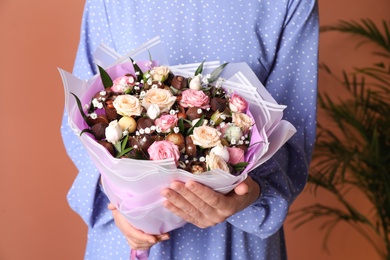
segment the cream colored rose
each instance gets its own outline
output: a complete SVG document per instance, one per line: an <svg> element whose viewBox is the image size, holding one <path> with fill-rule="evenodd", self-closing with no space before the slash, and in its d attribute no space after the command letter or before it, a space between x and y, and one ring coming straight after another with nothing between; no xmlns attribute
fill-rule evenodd
<svg viewBox="0 0 390 260"><path fill-rule="evenodd" d="M193 141L194 144L200 146L204 148L209 148L214 147L220 143L220 139L221 133L216 129L212 127L208 126L202 126L194 128L193 134L190 136Z"/></svg>
<svg viewBox="0 0 390 260"><path fill-rule="evenodd" d="M212 170L216 169L220 169L224 171L229 173L230 171L228 166L226 162L221 156L215 154L215 153L211 153L206 156L206 164L208 169Z"/></svg>
<svg viewBox="0 0 390 260"><path fill-rule="evenodd" d="M168 67L160 66L158 67L154 67L150 72L151 75L153 80L156 81L164 82L168 77L170 70Z"/></svg>
<svg viewBox="0 0 390 260"><path fill-rule="evenodd" d="M138 98L135 97L131 95L126 94L124 95L120 95L114 100L113 105L116 109L117 113L123 116L140 116L143 110Z"/></svg>
<svg viewBox="0 0 390 260"><path fill-rule="evenodd" d="M249 131L250 127L252 127L254 123L251 117L250 117L244 113L236 112L232 114L232 120L233 124L241 128L244 133L246 133Z"/></svg>
<svg viewBox="0 0 390 260"><path fill-rule="evenodd" d="M146 92L146 93L142 101L142 106L148 109L152 104L156 104L160 108L160 112L162 113L166 112L170 112L169 111L176 100L176 97L172 95L172 94L169 90L161 89L151 89Z"/></svg>

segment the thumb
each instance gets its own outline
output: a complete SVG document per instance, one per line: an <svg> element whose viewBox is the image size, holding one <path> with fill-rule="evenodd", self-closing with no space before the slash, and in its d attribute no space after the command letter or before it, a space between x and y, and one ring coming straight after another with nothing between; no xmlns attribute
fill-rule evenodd
<svg viewBox="0 0 390 260"><path fill-rule="evenodd" d="M245 180L244 182L242 182L234 188L234 192L238 195L244 195L244 194L248 193L249 189L249 187Z"/></svg>

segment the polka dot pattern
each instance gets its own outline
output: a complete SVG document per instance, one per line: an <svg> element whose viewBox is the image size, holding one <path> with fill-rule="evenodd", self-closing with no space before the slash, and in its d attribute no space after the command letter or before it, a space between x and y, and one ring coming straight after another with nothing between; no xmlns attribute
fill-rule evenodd
<svg viewBox="0 0 390 260"><path fill-rule="evenodd" d="M141 1L121 0L87 0L83 17L80 43L73 74L83 79L89 78L96 72L91 55L100 43L105 43L123 55L149 39L160 35L171 65L217 60L224 62L247 62L277 101L288 106L283 116L297 127L297 134L272 158L250 174L261 186L261 195L255 203L246 209L232 216L226 221L210 228L200 229L190 224L171 232L171 239L156 245L150 250L150 259L272 259L287 259L282 225L290 205L303 188L306 182L308 167L315 138L318 32L317 6L315 0L186 0ZM67 116L65 112L61 130L67 152L80 171L68 194L69 205L84 219L89 228L85 259L129 259L130 249L123 236L116 227L107 208L108 200L98 184L99 174L79 141L67 125Z"/></svg>

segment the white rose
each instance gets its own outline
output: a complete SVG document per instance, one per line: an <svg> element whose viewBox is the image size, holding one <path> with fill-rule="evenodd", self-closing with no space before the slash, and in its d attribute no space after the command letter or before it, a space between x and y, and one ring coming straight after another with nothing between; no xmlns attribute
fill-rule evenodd
<svg viewBox="0 0 390 260"><path fill-rule="evenodd" d="M114 120L110 122L108 127L105 129L105 133L106 139L107 141L113 144L117 143L122 137L122 128L120 124L119 124L117 120Z"/></svg>
<svg viewBox="0 0 390 260"><path fill-rule="evenodd" d="M201 75L200 74L196 76L191 79L189 86L190 89L199 90L201 89L202 85Z"/></svg>
<svg viewBox="0 0 390 260"><path fill-rule="evenodd" d="M218 146L213 147L210 151L210 152L220 156L227 162L229 161L229 152L226 146L225 146L221 144L216 145Z"/></svg>
<svg viewBox="0 0 390 260"><path fill-rule="evenodd" d="M120 95L114 100L113 105L116 109L117 113L123 116L140 116L143 110L138 98L135 97L131 95L126 94L124 95Z"/></svg>

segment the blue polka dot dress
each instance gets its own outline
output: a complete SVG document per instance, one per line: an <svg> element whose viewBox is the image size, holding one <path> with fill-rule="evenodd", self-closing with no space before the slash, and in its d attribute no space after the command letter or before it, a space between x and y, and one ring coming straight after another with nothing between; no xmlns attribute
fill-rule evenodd
<svg viewBox="0 0 390 260"><path fill-rule="evenodd" d="M261 195L251 206L213 227L201 229L189 224L171 232L171 239L153 246L150 251L149 259L246 259L250 260L261 259L278 260L287 258L282 227L290 206L305 185L315 138L317 82L318 27L317 4L315 0L184 0L139 1L125 0L87 0L83 17L80 42L73 73L80 78L87 79L96 73L91 54L99 44L104 43L115 49L119 53L124 54L148 40L160 35L171 65L218 60L225 62L247 62L278 103L288 105L283 117L295 125L297 132L282 149L267 162L249 174L261 186ZM69 205L83 218L89 228L85 259L129 259L130 249L124 237L114 224L111 213L107 208L108 200L98 184L99 174L76 136L67 125L67 117L65 113L61 130L67 152L77 167L79 172L68 194Z"/></svg>

